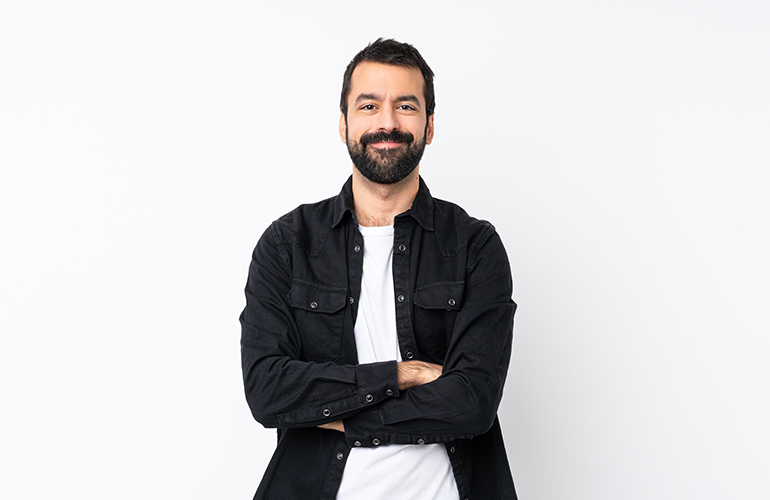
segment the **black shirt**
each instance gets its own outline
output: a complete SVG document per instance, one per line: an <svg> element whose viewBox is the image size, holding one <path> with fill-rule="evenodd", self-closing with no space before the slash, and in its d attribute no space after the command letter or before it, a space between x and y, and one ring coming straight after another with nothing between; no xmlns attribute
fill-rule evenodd
<svg viewBox="0 0 770 500"><path fill-rule="evenodd" d="M278 428L278 444L254 499L335 499L351 447L443 443L449 455L461 499L516 499L516 495L496 414L501 398L510 358L515 308L509 262L501 241L492 224L472 218L458 206L432 197L422 179L412 207L395 218L393 268L397 331L402 360L420 360L443 365L443 373L436 381L403 391L398 390L396 361L358 364L353 327L360 293L364 243L354 216L351 178L338 196L315 204L303 205L274 222L262 236L253 253L246 290L247 304L242 314L242 364L246 398L255 419L267 427ZM342 418L345 433L316 427Z"/></svg>

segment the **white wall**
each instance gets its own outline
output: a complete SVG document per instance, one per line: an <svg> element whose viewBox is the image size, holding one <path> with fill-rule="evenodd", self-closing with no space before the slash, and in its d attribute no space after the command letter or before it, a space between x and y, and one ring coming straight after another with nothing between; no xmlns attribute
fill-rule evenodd
<svg viewBox="0 0 770 500"><path fill-rule="evenodd" d="M509 250L516 282L517 320L512 368L500 413L516 483L522 500L770 498L769 390L770 201L768 180L770 123L770 6L758 0L609 2L603 1L482 2L470 9L467 2L312 3L224 1L45 2L5 0L0 8L0 402L0 497L18 499L251 498L274 445L274 434L252 421L240 385L238 319L251 249L268 223L298 204L336 195L351 166L337 135L338 95L343 70L355 52L380 35L415 43L436 72L436 138L424 157L421 172L435 194L495 223Z"/></svg>

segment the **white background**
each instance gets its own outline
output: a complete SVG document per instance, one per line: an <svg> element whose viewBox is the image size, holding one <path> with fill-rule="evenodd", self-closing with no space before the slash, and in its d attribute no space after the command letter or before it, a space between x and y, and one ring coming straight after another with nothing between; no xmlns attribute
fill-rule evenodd
<svg viewBox="0 0 770 500"><path fill-rule="evenodd" d="M238 318L251 250L268 223L297 205L335 195L352 168L337 132L339 91L344 67L357 51L380 35L415 44L436 74L436 134L420 168L434 196L457 202L473 215L494 222L510 253L519 307L512 364L500 415L517 488L522 500L601 499L769 499L770 218L770 4L760 0L476 2L344 2L148 1L114 2L4 0L0 8L0 405L0 497L4 499L251 499L274 446L275 435L252 420L241 390Z"/></svg>

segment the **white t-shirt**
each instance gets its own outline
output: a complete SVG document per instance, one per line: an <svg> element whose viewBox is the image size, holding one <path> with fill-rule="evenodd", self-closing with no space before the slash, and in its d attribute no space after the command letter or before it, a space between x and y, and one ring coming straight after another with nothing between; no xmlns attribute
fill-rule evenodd
<svg viewBox="0 0 770 500"><path fill-rule="evenodd" d="M443 444L413 445L392 445L361 448L353 448L346 463L337 500L425 500L458 500L459 494L448 455ZM393 360L401 361L396 326L396 310L392 266L394 227L358 227L364 239L363 270L358 312L354 330L359 364Z"/></svg>

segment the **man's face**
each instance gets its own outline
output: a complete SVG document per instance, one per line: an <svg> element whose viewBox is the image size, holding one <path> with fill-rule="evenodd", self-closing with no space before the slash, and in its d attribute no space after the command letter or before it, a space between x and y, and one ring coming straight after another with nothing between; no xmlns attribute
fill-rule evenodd
<svg viewBox="0 0 770 500"><path fill-rule="evenodd" d="M432 143L433 131L433 116L427 117L423 92L424 81L421 72L416 69L370 62L363 62L356 67L351 78L351 89L348 99L347 121L343 114L340 119L340 137L345 142L354 165L367 179L380 184L392 184L400 181L413 172L418 165L426 145Z"/></svg>

